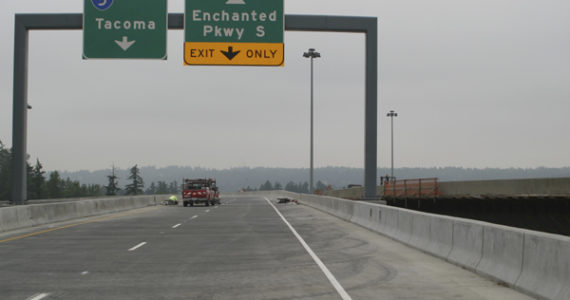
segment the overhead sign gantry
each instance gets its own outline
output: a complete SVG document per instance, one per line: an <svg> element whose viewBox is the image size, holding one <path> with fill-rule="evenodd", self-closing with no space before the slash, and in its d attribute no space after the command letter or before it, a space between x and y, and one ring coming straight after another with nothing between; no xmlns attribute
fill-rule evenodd
<svg viewBox="0 0 570 300"><path fill-rule="evenodd" d="M84 28L83 20L87 17L82 14L15 14L14 39L13 115L12 150L12 202L16 204L25 204L27 197L27 181L26 170L27 150L28 74L29 30L76 30ZM295 15L287 15L285 19L285 30L298 31L320 31L365 33L365 99L364 170L365 199L376 199L377 159L377 141L378 89L377 70L378 62L377 17L319 16ZM184 24L184 16L180 14L168 14L168 29L182 29ZM94 0L90 3L99 3L103 6L114 5L111 0ZM235 0L211 0L215 1L238 2ZM245 0L239 2L251 1Z"/></svg>
<svg viewBox="0 0 570 300"><path fill-rule="evenodd" d="M284 31L284 5L283 0L186 0L185 17L185 36L184 59L186 65L241 65L280 66L284 65L284 45L283 41Z"/></svg>

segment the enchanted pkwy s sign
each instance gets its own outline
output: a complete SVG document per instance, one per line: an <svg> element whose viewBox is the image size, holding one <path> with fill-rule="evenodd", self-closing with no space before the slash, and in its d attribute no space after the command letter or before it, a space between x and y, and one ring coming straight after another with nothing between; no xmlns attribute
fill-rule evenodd
<svg viewBox="0 0 570 300"><path fill-rule="evenodd" d="M185 17L185 42L184 59L186 65L245 65L282 66L284 62L284 46L283 42L284 28L283 0L186 0Z"/></svg>

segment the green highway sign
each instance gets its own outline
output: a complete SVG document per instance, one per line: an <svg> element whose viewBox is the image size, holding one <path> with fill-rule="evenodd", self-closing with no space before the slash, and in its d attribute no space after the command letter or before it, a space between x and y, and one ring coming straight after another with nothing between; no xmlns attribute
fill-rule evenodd
<svg viewBox="0 0 570 300"><path fill-rule="evenodd" d="M83 33L83 59L90 59L113 58L120 59L166 59L167 55L166 47L168 22L167 0L84 0Z"/></svg>
<svg viewBox="0 0 570 300"><path fill-rule="evenodd" d="M282 66L284 59L284 0L186 0L185 15L185 56L185 65L253 65Z"/></svg>
<svg viewBox="0 0 570 300"><path fill-rule="evenodd" d="M233 42L256 43L283 43L284 29L283 0L186 0L185 17L185 41L190 42Z"/></svg>

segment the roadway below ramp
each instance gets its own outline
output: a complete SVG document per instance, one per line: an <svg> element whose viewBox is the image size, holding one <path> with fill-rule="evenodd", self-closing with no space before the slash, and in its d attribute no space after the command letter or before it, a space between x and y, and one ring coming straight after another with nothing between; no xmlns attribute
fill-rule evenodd
<svg viewBox="0 0 570 300"><path fill-rule="evenodd" d="M173 207L161 206L139 209L123 213L81 220L26 232L0 234L0 298L5 300L78 299L532 299L527 296L456 266L360 227L306 206L293 204L276 204L276 200L257 197L223 198L222 205L213 207Z"/></svg>

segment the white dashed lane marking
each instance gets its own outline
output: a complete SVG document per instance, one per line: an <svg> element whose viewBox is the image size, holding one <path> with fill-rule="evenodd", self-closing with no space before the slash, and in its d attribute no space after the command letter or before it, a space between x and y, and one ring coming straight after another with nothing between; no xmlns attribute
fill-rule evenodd
<svg viewBox="0 0 570 300"><path fill-rule="evenodd" d="M38 294L31 296L33 297L31 297L26 300L40 300L45 298L46 297L50 295L49 293L40 293L42 294Z"/></svg>
<svg viewBox="0 0 570 300"><path fill-rule="evenodd" d="M147 242L143 242L127 250L129 251L133 251L145 245L146 243Z"/></svg>

